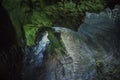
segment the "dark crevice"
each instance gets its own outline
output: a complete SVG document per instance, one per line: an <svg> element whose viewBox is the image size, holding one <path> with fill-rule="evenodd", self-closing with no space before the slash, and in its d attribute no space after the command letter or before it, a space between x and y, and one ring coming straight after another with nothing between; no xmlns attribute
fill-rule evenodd
<svg viewBox="0 0 120 80"><path fill-rule="evenodd" d="M1 36L0 41L0 50L6 50L4 49L9 48L14 44L16 44L16 33L13 26L8 13L6 9L0 4L0 38Z"/></svg>

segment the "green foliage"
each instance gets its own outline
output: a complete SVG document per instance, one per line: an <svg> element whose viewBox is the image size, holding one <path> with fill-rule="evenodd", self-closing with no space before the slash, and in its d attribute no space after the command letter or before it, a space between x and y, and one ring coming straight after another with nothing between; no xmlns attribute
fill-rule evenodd
<svg viewBox="0 0 120 80"><path fill-rule="evenodd" d="M49 33L48 37L51 42L55 48L61 47L60 46L60 45L58 41L60 40L57 40L57 39L54 34L55 33L49 32Z"/></svg>
<svg viewBox="0 0 120 80"><path fill-rule="evenodd" d="M85 0L81 0L80 4L78 6L79 11L83 13L84 12L88 11L89 12L98 12L104 9L104 5L101 0L86 0L88 1Z"/></svg>
<svg viewBox="0 0 120 80"><path fill-rule="evenodd" d="M37 31L33 33L37 33L38 27L40 27L38 28L45 26L43 27L61 26L71 28L71 29L76 30L82 22L86 11L90 11L88 12L95 11L93 12L101 11L104 7L104 6L100 0L81 0L79 4L76 4L76 3L72 1L67 1L67 0L63 2L58 2L55 4L49 5L44 7L41 11L38 9L38 6L36 6L37 8L34 8L31 16L31 24L37 27L37 29L33 31ZM27 45L30 45L29 42L33 41L34 43L35 38L33 38L31 39L27 37L28 36L32 35L32 36L36 37L35 34L32 34L32 32L29 32L29 34L27 33L26 35L27 41ZM25 32L27 31L29 30L25 30ZM39 2L38 4L40 4ZM25 27L27 27L26 25ZM30 41L28 40L30 39ZM33 2L34 4L34 1ZM40 8L41 10L41 7Z"/></svg>
<svg viewBox="0 0 120 80"><path fill-rule="evenodd" d="M26 38L27 45L30 45L28 46L33 45L34 45L36 36L38 36L36 34L40 28L45 27L51 26L52 24L52 22L47 18L45 14L38 12L34 11L36 12L33 12L31 19L31 24L28 24L24 25L24 29Z"/></svg>
<svg viewBox="0 0 120 80"><path fill-rule="evenodd" d="M33 45L36 35L37 31L38 33L38 28L44 27L61 26L73 29L74 30L76 30L83 21L84 20L84 16L86 11L91 12L96 12L100 11L105 8L104 7L103 0L81 0L78 2L77 2L74 0L61 0L57 1L55 0L52 2L50 2L46 0L20 0L22 1L14 0L4 0L3 4L7 5L5 6L10 13L11 19L15 27L17 34L17 36L20 38L18 39L19 41L21 36L23 36L19 33L23 33L21 31L21 26L25 25L24 26L24 28L27 44L28 45ZM33 33L35 34L32 34Z"/></svg>
<svg viewBox="0 0 120 80"><path fill-rule="evenodd" d="M32 19L31 17L32 23L33 24L39 27L43 26L47 26L48 27L52 25L52 23L50 19L45 15L47 14L45 14L41 12L42 13L38 12L33 12Z"/></svg>
<svg viewBox="0 0 120 80"><path fill-rule="evenodd" d="M49 32L49 36L47 37L51 40L49 41L52 41L48 47L47 48L47 52L50 52L51 55L51 53L54 54L55 53L55 49L59 46L56 45L59 45L58 41L54 35L54 34ZM56 41L58 42L55 42Z"/></svg>
<svg viewBox="0 0 120 80"><path fill-rule="evenodd" d="M72 1L66 1L63 3L64 2L59 2L53 5L48 6L46 7L44 12L47 14L52 21L54 26L62 26L70 28L75 30L75 28L76 30L81 23L82 23L83 19L84 16L86 11L91 12L96 12L100 11L104 9L104 6L100 0L86 0L88 1L84 0L81 0L80 3L77 4Z"/></svg>
<svg viewBox="0 0 120 80"><path fill-rule="evenodd" d="M39 28L31 24L26 24L24 27L26 39L28 39L26 41L28 46L34 45L35 38L36 36L36 32L37 32Z"/></svg>
<svg viewBox="0 0 120 80"><path fill-rule="evenodd" d="M76 7L76 4L72 2L67 2L63 4L64 3L60 2L54 5L47 6L45 9L45 12L49 17L52 21L54 26L62 26L67 27L73 29L75 29L75 27L78 27L81 21L80 17L81 19L81 17Z"/></svg>
<svg viewBox="0 0 120 80"><path fill-rule="evenodd" d="M65 54L65 49L63 47L63 45L62 45L60 40L58 40L56 35L54 35L54 32L49 31L49 33L48 37L50 41L50 44L47 48L47 52L54 56L62 54Z"/></svg>

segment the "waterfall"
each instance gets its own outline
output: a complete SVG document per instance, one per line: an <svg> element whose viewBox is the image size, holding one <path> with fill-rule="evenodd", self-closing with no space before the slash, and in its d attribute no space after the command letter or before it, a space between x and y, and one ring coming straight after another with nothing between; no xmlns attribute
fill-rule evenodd
<svg viewBox="0 0 120 80"><path fill-rule="evenodd" d="M23 71L25 75L24 74L24 79L27 80L37 80L37 79L40 75L39 76L40 72L38 72L42 69L41 68L43 61L43 56L44 58L43 54L47 46L47 44L48 46L50 42L48 38L47 39L48 33L47 31L43 33L42 38L41 37L37 39L36 44L35 46L30 47L26 48L26 53L27 51L26 58L26 62L25 69L24 70L26 71ZM36 70L38 71L35 71ZM30 76L32 77L29 77Z"/></svg>
<svg viewBox="0 0 120 80"><path fill-rule="evenodd" d="M119 70L120 60L119 56L120 50L120 46L118 45L120 42L120 37L118 33L119 33L120 29L118 24L120 24L119 22L120 18L116 17L119 13L120 9L116 9L118 13L116 15L112 12L115 10L110 10L109 13L107 8L106 10L98 14L96 13L86 13L86 15L84 23L79 27L78 31L74 31L70 29L62 27L53 27L51 28L55 30L55 32L60 34L60 38L61 43L65 49L65 55L62 55L62 53L58 51L60 55L53 56L53 55L49 56L53 58L47 58L46 62L44 61L43 63L43 58L44 58L43 54L46 49L47 45L49 45L50 41L47 37L49 35L47 31L43 34L42 38L38 38L35 46L28 48L26 61L29 61L26 63L28 63L25 68L24 74L26 74L25 79L26 80L107 80L108 76L111 80L115 80L111 78L120 79L119 78ZM58 48L54 49L57 51ZM50 55L49 52L47 53ZM28 76L33 76L31 77Z"/></svg>
<svg viewBox="0 0 120 80"><path fill-rule="evenodd" d="M114 72L114 71L117 67L119 69L120 62L119 61L120 46L117 44L120 43L120 36L118 35L120 30L119 26L120 22L120 7L118 6L116 6L114 10L107 9L104 11L100 13L86 13L86 15L84 23L79 27L78 31L74 31L63 27L53 27L53 28L58 34L59 32L61 36L60 36L63 43L67 52L66 53L68 58L65 58L64 58L62 62L62 58L59 59L61 62L64 68L64 76L60 77L62 74L59 73L55 75L58 77L52 80L91 80L98 79L102 80L106 79L106 77L111 77L111 79L113 80L112 77L112 76L114 77L118 78L119 72L119 71L115 73ZM66 59L70 59L71 61L68 66ZM110 73L113 75L109 76ZM111 73L111 71L112 69L113 73ZM116 68L115 66L116 64Z"/></svg>
<svg viewBox="0 0 120 80"><path fill-rule="evenodd" d="M67 53L65 53L69 56L68 57L72 59L71 66L65 66L67 64L63 64L64 66L64 69L67 70L69 69L67 68L71 68L70 72L71 71L72 71L71 74L71 78L69 77L65 77L67 78L63 79L64 80L68 79L69 80L86 80L84 79L89 80L87 79L92 80L93 80L94 77L92 76L95 76L96 71L95 66L96 66L95 61L93 57L93 54L92 53L85 43L81 38L78 33L78 32L73 31L69 29L60 27L54 27L52 28L56 30L54 31L61 33L61 38L63 43L64 43ZM65 72L66 76L68 75L66 74L70 74L67 71ZM58 80L60 80L59 78Z"/></svg>

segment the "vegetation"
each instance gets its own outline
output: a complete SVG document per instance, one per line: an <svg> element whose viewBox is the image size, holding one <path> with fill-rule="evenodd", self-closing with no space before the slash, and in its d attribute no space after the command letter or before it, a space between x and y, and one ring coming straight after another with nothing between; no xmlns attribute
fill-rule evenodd
<svg viewBox="0 0 120 80"><path fill-rule="evenodd" d="M100 11L104 9L104 4L102 4L101 0L90 0L84 1L86 0L82 0L78 3L75 3L75 2L71 0L70 1L64 0L66 1L60 1L53 4L51 4L45 5L47 4L43 2L42 1L42 6L40 6L41 3L38 3L39 5L35 7L31 9L32 13L30 16L31 17L30 20L31 25L29 25L30 26L34 26L32 27L36 30L32 30L32 32L29 31L29 33L27 32L28 30L28 28L24 28L27 40L27 45L32 45L34 44L35 36L36 38L35 33L37 33L38 29L39 26L39 28L44 26L44 27L48 26L46 27L58 26L62 26L70 28L74 30L76 30L82 22L84 20L84 16L86 11L92 12L92 11L96 12ZM23 26L26 27L27 27L29 26L27 25ZM43 6L44 4L44 8Z"/></svg>
<svg viewBox="0 0 120 80"><path fill-rule="evenodd" d="M75 30L76 29L77 29L80 24L81 24L86 11L92 12L92 11L96 12L101 11L104 7L104 6L100 1L100 0L98 1L100 2L94 1L96 2L89 1L91 0L86 1L82 0L79 4L77 4L72 1L65 1L64 3L60 2L59 2L54 5L52 5L45 7L45 11L44 11L49 17L52 21L54 26L62 26L70 28Z"/></svg>
<svg viewBox="0 0 120 80"><path fill-rule="evenodd" d="M52 24L52 22L47 18L45 14L37 12L33 12L32 16L31 17L31 24L28 24L24 25L25 34L27 41L27 45L29 46L34 45L34 41L35 41L37 34L37 33L41 27L42 29L43 25L45 27L53 25Z"/></svg>
<svg viewBox="0 0 120 80"><path fill-rule="evenodd" d="M49 31L49 36L48 37L51 43L50 44L47 48L48 49L46 49L48 53L54 56L59 55L57 54L62 54L60 55L65 54L65 50L62 44L61 45L61 41L57 39L58 34L57 37L54 33L54 32Z"/></svg>
<svg viewBox="0 0 120 80"><path fill-rule="evenodd" d="M57 26L61 26L73 29L73 30L77 30L77 29L82 22L83 22L85 14L85 12L98 12L104 9L105 4L104 4L103 0L57 0L59 1L54 0L50 1L44 0L20 0L22 1L14 0L4 0L3 4L4 4L7 9L10 13L11 18L13 23L15 27L18 38L22 38L20 37L22 36L21 33L20 35L22 26L24 26L24 29L26 40L27 45L34 45L35 37L36 39L36 34L41 27L48 27ZM17 39L19 40L21 39Z"/></svg>

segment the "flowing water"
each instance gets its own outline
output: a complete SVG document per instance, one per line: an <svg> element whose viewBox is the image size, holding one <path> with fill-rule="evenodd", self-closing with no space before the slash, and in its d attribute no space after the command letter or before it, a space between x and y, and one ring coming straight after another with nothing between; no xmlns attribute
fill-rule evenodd
<svg viewBox="0 0 120 80"><path fill-rule="evenodd" d="M67 55L72 59L71 66L72 66L70 70L72 71L71 75L71 79L70 80L82 80L84 79L89 80L87 79L91 80L93 79L93 75L94 77L96 72L95 67L95 61L93 57L92 53L89 49L85 43L81 38L80 40L80 37L77 32L71 30L66 28L56 27L53 28L57 31L55 32L60 32L61 34L61 38L64 44L67 51ZM65 80L69 80L69 77L68 79L62 79ZM67 66L66 69L68 68ZM66 74L67 76L67 71Z"/></svg>
<svg viewBox="0 0 120 80"><path fill-rule="evenodd" d="M73 30L62 27L53 27L51 28L55 30L55 32L60 33L60 40L64 46L66 54L67 55L60 55L55 58L53 56L52 60L48 58L48 60L43 60L45 56L43 56L43 54L48 44L49 46L50 40L46 37L49 35L48 32L43 33L43 37L39 39L40 38L38 38L35 46L26 49L28 54L27 53L26 64L24 74L26 75L24 79L27 80L105 80L107 76L110 80L115 80L111 78L119 79L119 70L117 73L116 69L119 69L120 62L118 56L119 58L120 46L117 44L120 43L119 35L117 34L119 30L118 26L119 22L115 21L117 19L112 18L112 14L114 13L108 14L108 9L106 11L102 12L99 14L91 13L87 13L86 15L85 22L79 27L78 31L73 31ZM114 71L111 73L112 69ZM111 74L112 74L112 76L108 76ZM111 11L112 13L112 10L109 11L110 12ZM116 10L119 11L119 10L120 9ZM45 53L48 54L50 53ZM44 69L43 71L41 70Z"/></svg>
<svg viewBox="0 0 120 80"><path fill-rule="evenodd" d="M39 73L43 60L43 56L44 58L43 54L47 46L47 44L48 46L50 42L48 38L47 39L48 33L47 31L43 33L42 38L38 36L38 38L35 46L30 47L26 48L26 53L27 51L26 58L25 62L26 60L26 62L24 74L26 74L24 77L25 80L37 80L38 76L39 78L40 71Z"/></svg>

